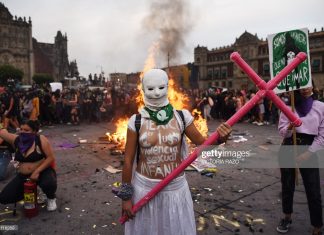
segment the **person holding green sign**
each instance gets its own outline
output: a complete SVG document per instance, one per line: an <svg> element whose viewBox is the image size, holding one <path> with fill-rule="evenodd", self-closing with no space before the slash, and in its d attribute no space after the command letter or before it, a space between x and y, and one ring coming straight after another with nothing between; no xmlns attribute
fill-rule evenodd
<svg viewBox="0 0 324 235"><path fill-rule="evenodd" d="M295 164L297 164L302 177L306 193L310 215L311 224L314 227L312 235L316 235L321 234L321 228L323 224L322 213L322 205L320 189L320 180L318 164L318 160L316 154L318 150L324 149L324 103L314 99L313 88L309 87L310 88L304 88L295 92L296 102L295 101L296 112L302 121L302 125L300 127L296 127L298 153L294 164L283 166L283 162L293 155L288 155L287 151L283 153L279 153L279 160L281 168L282 198L282 207L284 216L277 227L277 231L281 233L287 233L292 222L291 216L293 212L293 199L295 188ZM282 145L283 149L286 145L293 145L293 137L292 130L293 126L285 115L281 113L278 127L280 135L284 138ZM290 154L292 149L286 146Z"/></svg>

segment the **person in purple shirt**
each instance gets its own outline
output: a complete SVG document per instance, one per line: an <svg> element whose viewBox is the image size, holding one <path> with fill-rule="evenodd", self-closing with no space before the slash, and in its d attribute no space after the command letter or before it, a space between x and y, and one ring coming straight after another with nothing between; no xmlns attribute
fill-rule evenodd
<svg viewBox="0 0 324 235"><path fill-rule="evenodd" d="M304 183L310 214L311 223L314 228L312 234L315 235L321 234L321 228L323 224L322 219L322 206L320 188L320 180L318 164L318 159L315 152L324 148L324 103L318 101L313 93L313 88L311 87L295 91L295 103L296 109L295 114L299 116L302 121L302 125L300 127L296 127L297 143L297 153L293 163L289 162L290 165L283 166L287 161L291 155L287 154L287 148L290 152L294 148L287 146L293 144L292 131L293 126L285 115L281 113L278 127L280 135L284 138L281 149L286 149L286 152L279 150L279 163L281 168L282 198L282 207L284 216L277 227L277 231L281 233L287 233L292 222L291 215L293 211L293 199L295 187L295 170L294 166L298 167Z"/></svg>

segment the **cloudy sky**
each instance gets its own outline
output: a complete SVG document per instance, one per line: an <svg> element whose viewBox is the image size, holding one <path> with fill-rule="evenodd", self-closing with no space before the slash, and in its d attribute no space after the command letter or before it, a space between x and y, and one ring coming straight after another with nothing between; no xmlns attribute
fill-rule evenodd
<svg viewBox="0 0 324 235"><path fill-rule="evenodd" d="M150 47L158 42L161 54L156 59L157 67L167 66L167 51L173 51L171 64L181 64L193 61L193 51L198 44L206 46L210 49L231 44L246 30L253 34L257 34L259 38L266 38L268 34L299 28L308 28L312 33L315 27L319 31L324 25L324 18L323 14L324 0L192 0L27 0L0 0L8 7L12 15L31 17L33 25L33 37L42 42L53 43L57 30L67 33L69 60L77 60L81 75L86 76L90 73L99 73L102 69L106 74L114 72L136 72L142 70Z"/></svg>

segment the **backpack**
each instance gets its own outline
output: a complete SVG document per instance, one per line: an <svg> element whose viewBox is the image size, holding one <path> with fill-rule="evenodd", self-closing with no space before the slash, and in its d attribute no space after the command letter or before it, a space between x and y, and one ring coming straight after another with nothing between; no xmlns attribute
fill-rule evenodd
<svg viewBox="0 0 324 235"><path fill-rule="evenodd" d="M137 154L136 158L137 164L139 161L140 148L139 145L139 131L141 127L141 114L136 114L135 123L135 127L137 135ZM176 110L180 117L182 121L184 128L181 134L181 144L182 142L184 133L185 125L186 124L185 121L184 115L182 111L183 110Z"/></svg>

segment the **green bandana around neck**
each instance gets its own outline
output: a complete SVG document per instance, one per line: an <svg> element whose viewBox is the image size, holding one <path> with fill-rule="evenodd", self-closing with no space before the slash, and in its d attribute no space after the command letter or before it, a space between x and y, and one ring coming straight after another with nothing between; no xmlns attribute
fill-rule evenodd
<svg viewBox="0 0 324 235"><path fill-rule="evenodd" d="M169 104L159 109L161 110L155 111L148 109L150 108L145 107L145 110L149 113L150 117L150 119L156 123L156 125L164 125L166 124L172 119L173 115L173 108L171 104Z"/></svg>

